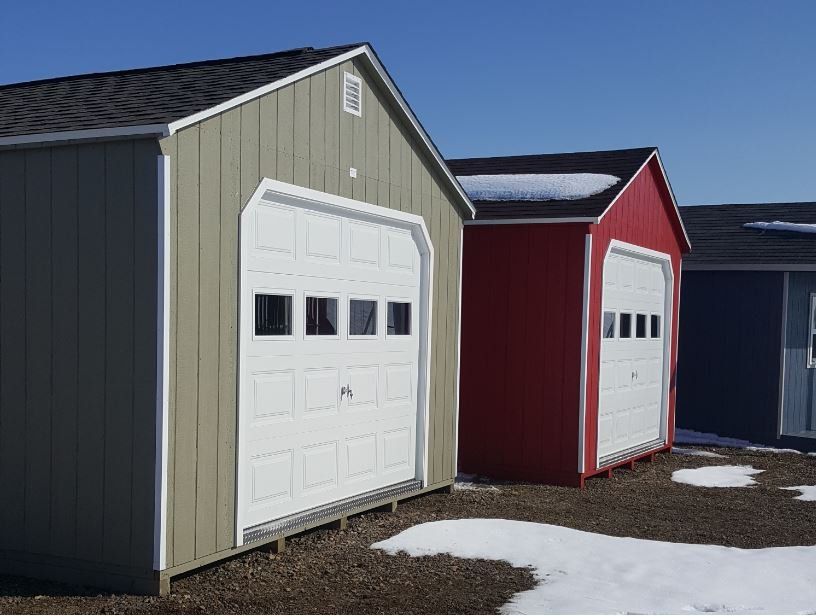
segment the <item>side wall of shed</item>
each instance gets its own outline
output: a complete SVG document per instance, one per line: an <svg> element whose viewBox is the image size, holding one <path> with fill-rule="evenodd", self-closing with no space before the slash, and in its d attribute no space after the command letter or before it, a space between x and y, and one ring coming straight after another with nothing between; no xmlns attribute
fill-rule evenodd
<svg viewBox="0 0 816 616"><path fill-rule="evenodd" d="M577 483L578 418L583 290L586 224L514 224L510 225L470 225L465 228L463 280L462 349L460 400L459 471L495 477L568 484Z"/></svg>
<svg viewBox="0 0 816 616"><path fill-rule="evenodd" d="M785 337L784 381L782 433L786 435L808 437L815 439L809 449L816 450L816 369L808 366L809 341L812 329L810 309L811 295L816 293L816 272L788 272L786 328Z"/></svg>
<svg viewBox="0 0 816 616"><path fill-rule="evenodd" d="M361 60L355 60L316 74L185 129L162 142L162 150L171 157L171 246L170 403L167 532L167 568L184 567L218 553L228 554L234 544L237 387L239 214L261 179L265 177L424 216L435 250L433 302L433 329L429 479L432 485L451 481L455 473L455 389L457 366L459 259L462 218L435 164L413 137L400 112L392 107ZM341 111L341 89L344 70L363 79L363 117ZM350 178L349 167L357 168L357 178Z"/></svg>
<svg viewBox="0 0 816 616"><path fill-rule="evenodd" d="M681 294L681 323L678 366L677 427L765 443L773 443L777 435L783 280L784 272L716 271L684 271Z"/></svg>
<svg viewBox="0 0 816 616"><path fill-rule="evenodd" d="M591 227L593 241L592 250L591 283L588 338L585 440L586 444L584 461L586 472L596 470L597 450L601 315L604 260L613 239L671 255L674 279L668 418L668 443L673 441L676 380L677 342L678 338L679 304L680 274L683 244L682 230L657 161L654 157L638 174L606 214L599 224Z"/></svg>
<svg viewBox="0 0 816 616"><path fill-rule="evenodd" d="M137 588L139 578L152 578L155 438L156 366L157 142L145 139L4 150L0 154L0 494L0 565L4 571L121 588Z"/></svg>

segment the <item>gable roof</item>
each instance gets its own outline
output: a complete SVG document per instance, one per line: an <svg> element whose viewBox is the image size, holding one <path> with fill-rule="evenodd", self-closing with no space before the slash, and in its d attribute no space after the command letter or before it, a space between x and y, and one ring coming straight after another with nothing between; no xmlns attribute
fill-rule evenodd
<svg viewBox="0 0 816 616"><path fill-rule="evenodd" d="M738 269L786 269L779 265L806 266L816 266L816 235L796 232L766 231L743 227L745 223L781 221L795 223L816 224L816 202L797 202L792 203L734 204L691 206L684 206L679 209L694 246L694 251L685 257L683 266L689 269L715 269L723 265L734 266Z"/></svg>
<svg viewBox="0 0 816 616"><path fill-rule="evenodd" d="M604 213L640 170L657 151L655 147L632 149L481 158L449 159L447 163L456 176L511 174L563 174L586 173L607 174L621 178L619 182L598 194L575 200L522 201L473 201L477 211L476 219L493 221L527 219L574 219L586 222L597 222Z"/></svg>
<svg viewBox="0 0 816 616"><path fill-rule="evenodd" d="M305 48L261 55L64 77L0 86L0 136L12 136L103 128L168 124L230 100L235 97L360 47L361 43L323 49Z"/></svg>
<svg viewBox="0 0 816 616"><path fill-rule="evenodd" d="M437 163L464 212L475 214L474 206L447 166L440 153L369 44L356 43L320 49L309 47L268 54L138 69L64 77L0 86L0 146L68 140L143 135L168 136L187 126L232 108L308 76L354 58L365 60L379 86L390 96L396 108L404 113L420 144Z"/></svg>

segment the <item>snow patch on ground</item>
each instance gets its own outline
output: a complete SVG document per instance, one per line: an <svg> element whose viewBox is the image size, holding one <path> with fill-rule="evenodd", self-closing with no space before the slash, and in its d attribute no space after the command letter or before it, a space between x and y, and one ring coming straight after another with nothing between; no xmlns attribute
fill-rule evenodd
<svg viewBox="0 0 816 616"><path fill-rule="evenodd" d="M605 174L583 173L571 174L508 174L456 176L461 185L471 199L477 201L527 201L576 200L595 195L620 182L620 178Z"/></svg>
<svg viewBox="0 0 816 616"><path fill-rule="evenodd" d="M794 223L779 221L775 221L771 222L757 222L745 223L742 227L757 229L765 231L769 230L806 233L816 233L816 224Z"/></svg>
<svg viewBox="0 0 816 616"><path fill-rule="evenodd" d="M673 454L682 455L703 457L714 458L726 458L726 456L713 452L682 447L672 447L671 452Z"/></svg>
<svg viewBox="0 0 816 616"><path fill-rule="evenodd" d="M475 491L500 491L496 486L488 484L469 482L461 482L457 481L454 485L454 490Z"/></svg>
<svg viewBox="0 0 816 616"><path fill-rule="evenodd" d="M701 446L712 446L744 449L759 452L800 454L800 451L792 449L781 449L758 444L745 440L727 437L722 437L713 433L704 433L686 429L676 429L674 443L689 444Z"/></svg>
<svg viewBox="0 0 816 616"><path fill-rule="evenodd" d="M711 612L772 613L812 612L816 606L816 547L783 547L749 550L707 545L692 545L607 536L544 524L507 520L465 519L433 522L415 526L371 547L393 554L405 552L412 556L447 554L463 558L477 558L507 561L515 567L532 567L539 582L534 589L517 594L502 608L504 613L536 614L545 613L659 613L666 614Z"/></svg>
<svg viewBox="0 0 816 616"><path fill-rule="evenodd" d="M799 491L801 495L794 497L796 500L809 501L816 501L816 486L807 486L804 485L802 486L784 487L780 489L791 491Z"/></svg>
<svg viewBox="0 0 816 616"><path fill-rule="evenodd" d="M710 487L727 488L752 486L758 483L750 476L765 472L746 465L725 465L723 466L709 466L692 469L684 469L676 471L672 474L672 481L700 487Z"/></svg>

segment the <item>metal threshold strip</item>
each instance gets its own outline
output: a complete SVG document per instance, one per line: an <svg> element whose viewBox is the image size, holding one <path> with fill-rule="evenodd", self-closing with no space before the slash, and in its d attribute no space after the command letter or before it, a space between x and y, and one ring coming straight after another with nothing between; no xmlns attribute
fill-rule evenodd
<svg viewBox="0 0 816 616"><path fill-rule="evenodd" d="M345 513L377 502L391 499L417 491L421 488L421 481L414 479L371 491L307 510L299 513L260 524L244 529L243 534L243 540L244 544L275 536L279 536L296 529L307 526L324 518L335 518Z"/></svg>
<svg viewBox="0 0 816 616"><path fill-rule="evenodd" d="M659 447L665 444L665 440L661 438L628 449L617 453L612 454L600 459L598 466L600 468L618 462Z"/></svg>

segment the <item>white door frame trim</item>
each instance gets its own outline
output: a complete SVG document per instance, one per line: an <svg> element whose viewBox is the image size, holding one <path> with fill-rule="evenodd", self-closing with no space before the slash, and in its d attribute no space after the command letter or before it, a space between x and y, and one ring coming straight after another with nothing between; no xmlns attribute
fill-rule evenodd
<svg viewBox="0 0 816 616"><path fill-rule="evenodd" d="M241 350L242 331L249 326L242 302L244 283L244 271L242 263L242 224L245 213L259 204L268 192L286 197L287 201L301 201L303 206L333 209L341 214L363 217L391 224L397 223L410 229L419 249L421 259L419 323L425 330L425 335L419 337L418 381L417 388L418 417L421 424L417 429L417 479L422 481L424 488L428 485L428 452L430 417L430 396L432 324L434 249L429 232L421 216L327 193L267 178L263 178L242 210L239 222L239 304L237 382L237 418L236 459L235 546L243 546L243 533L244 527L240 505L244 496L240 479L241 441L240 417Z"/></svg>
<svg viewBox="0 0 816 616"><path fill-rule="evenodd" d="M586 425L587 378L588 356L588 346L590 311L591 289L592 236L589 232L585 237L584 274L582 318L581 352L579 406L579 427L578 434L579 438L578 449L578 473L585 473Z"/></svg>
<svg viewBox="0 0 816 616"><path fill-rule="evenodd" d="M663 365L661 423L661 436L664 446L668 439L669 421L671 362L671 352L675 326L673 318L674 292L674 278L673 263L671 255L651 249L619 240L612 239L604 256L603 266L605 270L606 261L612 252L627 254L637 257L646 257L661 262L666 282L666 291L664 295L664 309L662 329L663 349L664 354ZM596 438L595 457L596 471L600 466L600 457L597 442L599 434L600 422L596 428ZM603 311L605 276L603 270L600 280L601 290L599 310ZM600 418L600 386L596 394L597 405L596 412ZM602 333L602 318L596 334L600 344ZM598 358L596 370L600 371L601 348L599 343Z"/></svg>

